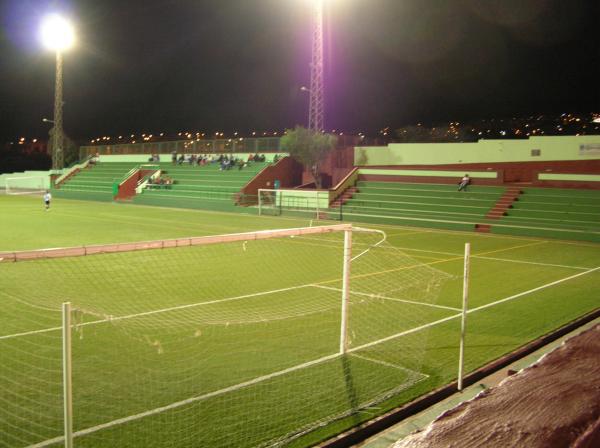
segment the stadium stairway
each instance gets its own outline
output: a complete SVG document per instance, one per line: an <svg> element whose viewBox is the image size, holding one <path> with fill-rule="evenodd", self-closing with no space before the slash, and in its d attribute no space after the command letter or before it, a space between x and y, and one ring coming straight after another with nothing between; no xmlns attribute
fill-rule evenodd
<svg viewBox="0 0 600 448"><path fill-rule="evenodd" d="M485 217L488 220L497 220L506 215L508 210L513 207L513 203L517 200L522 191L519 187L508 187L504 193L487 213ZM475 225L475 231L483 233L489 233L491 230L491 224L485 224L479 223Z"/></svg>
<svg viewBox="0 0 600 448"><path fill-rule="evenodd" d="M57 187L53 188L52 194L56 197L63 197L75 199L86 199L112 201L114 196L113 186L116 182L120 182L128 172L140 164L133 162L105 162L89 166L68 179L63 183Z"/></svg>
<svg viewBox="0 0 600 448"><path fill-rule="evenodd" d="M334 201L330 204L331 209L332 208L338 208L347 203L354 195L358 190L357 187L349 187Z"/></svg>

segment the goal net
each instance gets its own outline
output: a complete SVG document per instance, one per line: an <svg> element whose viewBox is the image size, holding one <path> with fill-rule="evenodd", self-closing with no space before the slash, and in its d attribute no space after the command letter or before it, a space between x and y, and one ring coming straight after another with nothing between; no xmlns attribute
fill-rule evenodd
<svg viewBox="0 0 600 448"><path fill-rule="evenodd" d="M304 436L319 428L351 416L364 419L378 403L405 392L429 379L422 366L430 317L454 314L436 303L440 288L450 276L408 256L388 243L383 232L338 225L106 246L0 254L5 262L0 264L2 310L0 344L3 361L0 365L0 435L8 446L51 446L64 441L64 408L61 303L71 301L71 346L73 438L76 446L134 446L157 447L208 446L213 447L278 446Z"/></svg>
<svg viewBox="0 0 600 448"><path fill-rule="evenodd" d="M39 176L41 177L17 177L7 178L5 181L5 192L9 195L32 194L40 193L49 188L49 178Z"/></svg>

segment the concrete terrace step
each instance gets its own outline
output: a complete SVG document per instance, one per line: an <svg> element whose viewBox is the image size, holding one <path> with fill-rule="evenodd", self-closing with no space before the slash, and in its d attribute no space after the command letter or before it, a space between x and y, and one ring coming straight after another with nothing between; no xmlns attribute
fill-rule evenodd
<svg viewBox="0 0 600 448"><path fill-rule="evenodd" d="M437 219L452 217L462 219L470 219L479 220L484 217L484 212L476 213L461 212L442 210L424 210L408 208L397 208L375 207L356 207L346 205L341 212L345 213L355 213L353 212L380 214L384 214L392 216L406 215L421 216L426 215L434 217Z"/></svg>
<svg viewBox="0 0 600 448"><path fill-rule="evenodd" d="M391 189L401 189L420 190L424 191L428 190L447 191L457 191L457 185L451 184L429 184L413 183L393 182L371 181L358 181L356 186L360 189L367 187L368 188L373 187ZM469 191L481 193L500 194L505 191L505 187L489 186L485 186L469 185Z"/></svg>
<svg viewBox="0 0 600 448"><path fill-rule="evenodd" d="M411 202L425 204L465 205L474 206L490 207L496 202L493 200L485 200L473 198L462 198L444 197L438 196L432 197L413 195L405 195L399 196L374 194L359 192L354 195L353 200L392 202Z"/></svg>
<svg viewBox="0 0 600 448"><path fill-rule="evenodd" d="M413 208L428 210L439 208L441 210L452 210L450 209L469 211L467 210L476 211L480 211L484 213L488 211L491 205L487 204L482 205L478 204L450 204L446 202L430 203L426 203L415 201L387 201L361 200L357 198L348 200L347 205L351 205L357 207L365 206L378 207L405 207L409 206Z"/></svg>

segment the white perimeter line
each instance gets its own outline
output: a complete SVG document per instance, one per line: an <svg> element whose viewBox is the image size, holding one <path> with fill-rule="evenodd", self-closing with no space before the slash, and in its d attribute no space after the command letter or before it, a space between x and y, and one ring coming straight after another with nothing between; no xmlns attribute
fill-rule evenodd
<svg viewBox="0 0 600 448"><path fill-rule="evenodd" d="M274 378L302 369L334 359L341 355L338 353L327 356L260 377L222 389L205 394L193 397L140 413L118 419L79 431L73 433L74 437L90 434L106 428L136 420L153 415L195 402L200 401L257 384L266 380ZM413 333L423 329L428 328L459 317L463 314L459 313L454 315L375 341L347 350L348 354L395 339L401 336ZM587 274L595 271L600 270L600 266L584 272L576 274L548 284L472 309L468 311L469 313L481 310L546 288ZM29 446L28 448L41 448L64 441L64 435Z"/></svg>
<svg viewBox="0 0 600 448"><path fill-rule="evenodd" d="M445 306L433 304L402 299L394 298L373 294L359 292L350 290L350 294L365 296L374 299L380 299L393 301L412 304L425 306L444 309L455 311L461 311L461 309L459 308ZM314 287L342 292L342 289L314 284L315 285L309 285Z"/></svg>
<svg viewBox="0 0 600 448"><path fill-rule="evenodd" d="M104 319L97 320L74 325L72 326L76 328L85 326L140 317L166 312L175 311L189 308L221 303L277 293L291 290L304 288L313 286L309 284L255 293L204 302L200 302L145 312L115 317L111 316ZM61 330L63 327L52 327L45 329L37 330L14 334L8 335L0 336L0 340L49 332Z"/></svg>
<svg viewBox="0 0 600 448"><path fill-rule="evenodd" d="M586 270L591 269L588 267L574 266L557 264L536 262L520 260L516 260L500 258L480 256L476 255L472 255L471 259L473 258L496 261L509 262L521 264L528 264L542 266L563 268L581 270Z"/></svg>

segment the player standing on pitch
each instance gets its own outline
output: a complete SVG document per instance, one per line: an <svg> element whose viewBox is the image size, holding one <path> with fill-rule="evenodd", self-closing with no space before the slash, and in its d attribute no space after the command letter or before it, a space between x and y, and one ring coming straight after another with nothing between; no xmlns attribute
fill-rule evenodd
<svg viewBox="0 0 600 448"><path fill-rule="evenodd" d="M48 211L50 207L50 203L52 198L51 194L48 189L46 192L43 197L43 199L45 206L45 210Z"/></svg>

